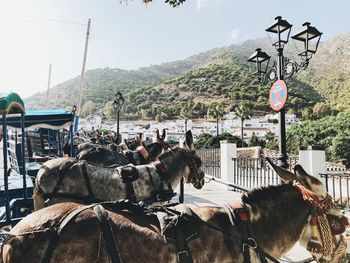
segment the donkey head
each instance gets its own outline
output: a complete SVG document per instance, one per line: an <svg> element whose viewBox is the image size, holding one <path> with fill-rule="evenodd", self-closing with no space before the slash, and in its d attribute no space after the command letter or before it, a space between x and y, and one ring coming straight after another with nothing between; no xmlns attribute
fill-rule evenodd
<svg viewBox="0 0 350 263"><path fill-rule="evenodd" d="M163 128L162 133L161 135L158 129L157 129L153 131L153 135L152 140L153 144L155 142L164 142L166 135L166 130L164 129Z"/></svg>
<svg viewBox="0 0 350 263"><path fill-rule="evenodd" d="M266 158L272 167L284 182L296 182L303 187L298 189L306 189L301 191L303 193L304 200L308 200L311 204L311 209L316 210L317 214L312 215L319 225L322 220L324 225L328 224L331 235L320 234L323 236L323 243L327 243L333 245L328 249L334 253L327 253L327 249L323 249L323 251L318 251L312 248L312 244L310 242L315 234L315 229L321 229L312 222L313 220L310 214L310 220L306 226L299 241L301 245L311 250L311 253L323 262L338 262L336 257L342 257L345 252L346 254L346 243L341 235L349 224L347 217L344 216L339 208L337 208L322 182L317 178L307 173L300 165L296 165L293 173L283 168L277 166L268 158Z"/></svg>
<svg viewBox="0 0 350 263"><path fill-rule="evenodd" d="M192 131L187 131L184 137L180 142L180 146L184 151L187 160L188 165L188 169L187 176L184 176L186 180L187 183L191 183L193 184L195 188L200 189L203 187L204 183L204 173L202 170L202 163L200 158L196 153L193 141Z"/></svg>

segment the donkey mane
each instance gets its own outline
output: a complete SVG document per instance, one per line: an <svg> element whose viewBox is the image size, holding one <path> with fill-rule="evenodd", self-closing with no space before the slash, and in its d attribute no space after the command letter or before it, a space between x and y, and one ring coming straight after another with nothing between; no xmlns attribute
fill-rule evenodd
<svg viewBox="0 0 350 263"><path fill-rule="evenodd" d="M295 195L297 192L295 188L291 182L289 183L280 185L276 185L262 186L258 188L253 189L253 190L243 194L241 199L243 203L251 205L257 203L265 202L267 201L274 200L274 202L284 202L287 200L284 198L275 198L282 195L284 195L285 196L291 194ZM300 200L302 200L302 198L300 194Z"/></svg>

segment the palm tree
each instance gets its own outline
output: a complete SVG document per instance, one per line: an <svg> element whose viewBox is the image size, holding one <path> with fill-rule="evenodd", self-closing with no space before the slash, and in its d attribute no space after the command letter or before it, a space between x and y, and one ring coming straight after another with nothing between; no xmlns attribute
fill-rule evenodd
<svg viewBox="0 0 350 263"><path fill-rule="evenodd" d="M223 116L225 112L225 105L221 103L211 103L208 108L207 115L209 118L211 117L215 118L217 123L216 122L217 136L217 146L219 146L219 121Z"/></svg>
<svg viewBox="0 0 350 263"><path fill-rule="evenodd" d="M180 113L180 118L185 120L185 132L187 132L187 121L192 118L193 112L193 105L190 103L189 103L185 105L181 108Z"/></svg>
<svg viewBox="0 0 350 263"><path fill-rule="evenodd" d="M265 138L267 142L270 142L274 140L275 136L273 132L271 131L267 131L265 134Z"/></svg>
<svg viewBox="0 0 350 263"><path fill-rule="evenodd" d="M251 109L246 106L247 105L242 104L236 108L236 115L241 121L241 134L242 148L244 145L244 140L243 131L244 127L243 125L245 120L247 120L251 118Z"/></svg>

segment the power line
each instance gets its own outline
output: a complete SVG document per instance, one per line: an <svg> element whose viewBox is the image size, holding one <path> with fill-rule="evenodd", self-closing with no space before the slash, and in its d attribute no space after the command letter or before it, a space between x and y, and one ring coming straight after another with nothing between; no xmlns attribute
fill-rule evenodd
<svg viewBox="0 0 350 263"><path fill-rule="evenodd" d="M3 14L13 16L28 18L33 19L47 21L55 22L59 23L63 23L76 25L83 26L84 26L85 28L86 24L70 21L67 20L57 19L46 17L39 17L27 15L19 14L8 12L0 11L0 14Z"/></svg>
<svg viewBox="0 0 350 263"><path fill-rule="evenodd" d="M93 49L92 47L92 49L96 54L98 59L99 59L105 69L106 65L106 64L104 59L102 55L101 54L100 50L98 46L98 42L96 38L94 38L94 34L93 34L94 32L95 31L91 30L91 35L90 33L91 38L89 38L93 41L91 41Z"/></svg>

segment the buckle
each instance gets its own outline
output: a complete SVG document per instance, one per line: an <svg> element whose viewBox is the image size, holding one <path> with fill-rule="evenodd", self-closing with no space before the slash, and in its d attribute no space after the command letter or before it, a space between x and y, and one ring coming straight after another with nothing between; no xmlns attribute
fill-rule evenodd
<svg viewBox="0 0 350 263"><path fill-rule="evenodd" d="M155 199L156 203L157 202L163 201L160 194L156 194Z"/></svg>
<svg viewBox="0 0 350 263"><path fill-rule="evenodd" d="M177 253L178 261L181 262L189 262L187 261L189 258L189 252L186 250L182 251L180 251Z"/></svg>
<svg viewBox="0 0 350 263"><path fill-rule="evenodd" d="M242 248L244 252L247 248L249 251L249 248L256 249L257 247L257 241L256 243L255 239L251 238L249 238L242 244Z"/></svg>

